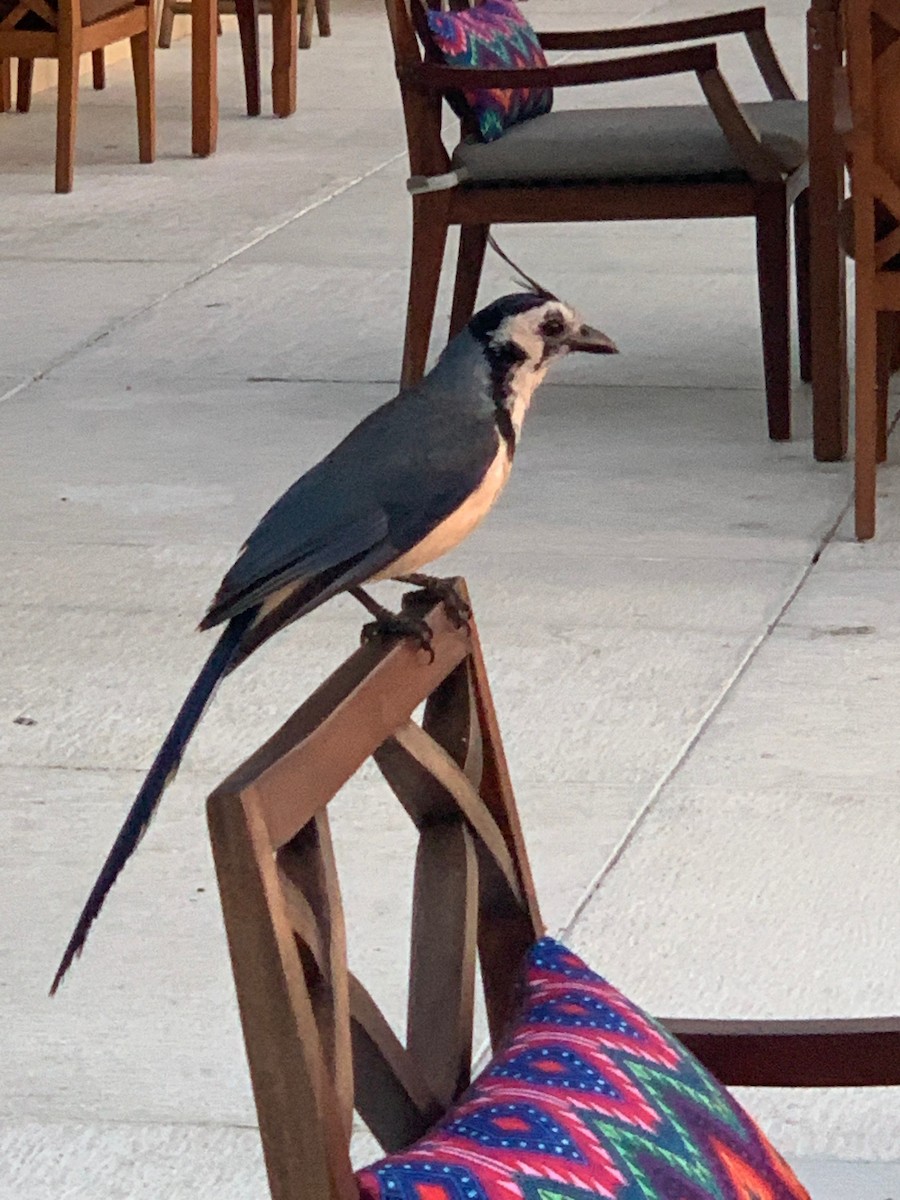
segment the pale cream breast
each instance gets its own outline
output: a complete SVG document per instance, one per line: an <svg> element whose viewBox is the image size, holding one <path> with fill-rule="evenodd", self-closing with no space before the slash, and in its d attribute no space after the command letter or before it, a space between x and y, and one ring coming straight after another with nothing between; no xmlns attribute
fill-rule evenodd
<svg viewBox="0 0 900 1200"><path fill-rule="evenodd" d="M426 565L453 549L473 531L488 513L501 493L508 479L511 464L506 444L502 441L497 455L477 488L459 508L436 527L420 542L384 571L369 578L371 582L416 572Z"/></svg>

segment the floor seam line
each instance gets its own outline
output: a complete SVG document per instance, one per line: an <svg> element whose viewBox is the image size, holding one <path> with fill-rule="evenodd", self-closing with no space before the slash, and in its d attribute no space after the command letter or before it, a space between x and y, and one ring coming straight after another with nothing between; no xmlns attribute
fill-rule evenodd
<svg viewBox="0 0 900 1200"><path fill-rule="evenodd" d="M558 935L564 942L572 933L575 926L607 877L617 866L648 816L656 806L665 791L684 767L702 738L738 684L781 623L815 568L826 548L830 545L853 502L853 492L841 507L836 518L824 533L796 583L772 620L767 623L728 678L671 765L653 787L646 801L632 820L611 855L598 871L558 931Z"/></svg>
<svg viewBox="0 0 900 1200"><path fill-rule="evenodd" d="M393 164L407 153L403 150L359 175L268 228L252 239L158 296L108 323L102 328L56 357L38 371L31 374L0 396L1 404L70 363L81 354L107 337L125 327L214 273L271 236L334 200Z"/></svg>

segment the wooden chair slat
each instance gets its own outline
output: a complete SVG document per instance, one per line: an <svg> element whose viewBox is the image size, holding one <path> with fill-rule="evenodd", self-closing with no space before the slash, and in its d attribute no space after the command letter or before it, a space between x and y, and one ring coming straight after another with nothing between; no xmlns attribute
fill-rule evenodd
<svg viewBox="0 0 900 1200"><path fill-rule="evenodd" d="M330 1073L347 1137L352 1127L354 1097L346 939L343 910L327 812L323 809L278 853L278 867L308 902L321 939L317 967L318 978L313 985L307 978L326 1065Z"/></svg>
<svg viewBox="0 0 900 1200"><path fill-rule="evenodd" d="M52 7L43 0L26 0L26 7L48 24L52 28L57 28L58 14Z"/></svg>
<svg viewBox="0 0 900 1200"><path fill-rule="evenodd" d="M886 24L900 32L900 13L898 13L897 6L890 0L872 0L872 11Z"/></svg>
<svg viewBox="0 0 900 1200"><path fill-rule="evenodd" d="M469 660L472 679L473 694L479 723L484 738L482 778L479 791L482 800L500 831L511 855L535 937L541 936L543 925L524 837L488 679L477 628L473 625L471 630L472 652Z"/></svg>
<svg viewBox="0 0 900 1200"><path fill-rule="evenodd" d="M880 164L874 163L872 169L872 180L874 195L890 212L895 217L900 221L900 184L893 179Z"/></svg>
<svg viewBox="0 0 900 1200"><path fill-rule="evenodd" d="M406 722L373 756L383 775L419 829L462 815L491 855L511 894L520 904L524 903L512 858L499 828L472 784L443 748L413 722Z"/></svg>
<svg viewBox="0 0 900 1200"><path fill-rule="evenodd" d="M731 1086L786 1087L839 1087L900 1086L900 1018L883 1019L869 1018L850 1020L789 1021L741 1021L663 1020L664 1024L691 1049L720 1081Z"/></svg>
<svg viewBox="0 0 900 1200"><path fill-rule="evenodd" d="M447 1107L469 1084L472 1055L472 1035L478 918L478 869L473 837L462 821L428 826L421 831L415 867L407 1035L407 1046L441 1103Z"/></svg>
<svg viewBox="0 0 900 1200"><path fill-rule="evenodd" d="M878 240L876 244L876 266L880 268L900 253L900 225L890 233Z"/></svg>
<svg viewBox="0 0 900 1200"><path fill-rule="evenodd" d="M475 700L470 661L466 659L433 691L426 702L422 723L422 728L450 757L463 772L477 792L480 788L484 759L484 743Z"/></svg>
<svg viewBox="0 0 900 1200"><path fill-rule="evenodd" d="M420 1137L445 1111L413 1057L402 1044L363 985L351 973L350 983L351 1026L353 1042L356 1109L386 1152L398 1150Z"/></svg>
<svg viewBox="0 0 900 1200"><path fill-rule="evenodd" d="M295 934L302 942L304 950L310 954L318 971L324 975L327 970L327 956L321 940L317 919L307 899L291 878L284 873L279 862L278 869L285 912Z"/></svg>
<svg viewBox="0 0 900 1200"><path fill-rule="evenodd" d="M30 6L22 0L18 5L11 10L0 22L0 30L4 31L15 28L18 24L31 10ZM52 25L52 28L56 29L56 16L54 13Z"/></svg>

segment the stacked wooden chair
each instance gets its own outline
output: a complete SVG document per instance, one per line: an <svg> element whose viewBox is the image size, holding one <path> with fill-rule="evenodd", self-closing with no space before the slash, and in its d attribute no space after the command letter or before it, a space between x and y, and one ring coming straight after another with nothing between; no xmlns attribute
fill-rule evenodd
<svg viewBox="0 0 900 1200"><path fill-rule="evenodd" d="M853 217L852 248L855 260L856 296L856 336L855 526L858 539L870 539L876 531L876 466L887 457L889 374L900 365L900 118L900 6L890 0L844 0L849 76L849 111L845 115Z"/></svg>
<svg viewBox="0 0 900 1200"><path fill-rule="evenodd" d="M478 1088L470 1089L475 981L480 970L494 1059L483 1076L504 1087L550 1054L545 1070L564 1073L572 1063L545 1048L515 1059L523 965L548 954L564 972L562 1019L532 1010L535 1022L557 1032L573 1014L581 1053L590 1055L590 1037L616 1038L631 1022L639 1027L634 1053L669 1036L645 1017L630 1016L611 990L601 1019L578 1022L579 1004L566 989L582 987L587 969L559 946L545 950L536 894L474 621L460 627L443 609L415 607L432 630L432 655L407 641L366 645L345 662L276 733L208 798L208 819L270 1187L274 1200L358 1200L387 1177L383 1167L355 1178L348 1153L354 1108L387 1152L400 1156L397 1178L422 1178L422 1192L387 1191L385 1195L445 1195L422 1141L411 1159L402 1153L419 1138L450 1137L461 1125L484 1171L510 1163L509 1145L492 1141L491 1124L514 1132L537 1120L532 1111L471 1111ZM329 826L329 803L371 756L419 833L414 886L406 1039L401 1041L348 964L342 895ZM900 1085L900 1019L802 1022L669 1021L665 1023L722 1083L772 1087ZM616 1095L588 1072L575 1081L577 1101L607 1112ZM717 1097L711 1110L727 1115L731 1102L697 1063L692 1076ZM766 1196L801 1195L779 1189L785 1167L776 1156L766 1158L774 1181ZM660 1161L648 1145L643 1170ZM545 1006L553 1000L550 987L537 998ZM453 1118L462 1104L469 1124ZM675 1083L682 1100L692 1087ZM534 1154L548 1151L539 1137Z"/></svg>
<svg viewBox="0 0 900 1200"><path fill-rule="evenodd" d="M0 111L10 108L9 59L18 59L17 108L24 113L30 106L33 59L42 58L55 60L58 67L57 130L55 183L57 192L70 192L73 186L80 57L92 53L94 88L102 88L104 82L103 47L125 39L130 39L137 103L139 158L142 163L154 162L156 146L153 5L147 0L0 0Z"/></svg>

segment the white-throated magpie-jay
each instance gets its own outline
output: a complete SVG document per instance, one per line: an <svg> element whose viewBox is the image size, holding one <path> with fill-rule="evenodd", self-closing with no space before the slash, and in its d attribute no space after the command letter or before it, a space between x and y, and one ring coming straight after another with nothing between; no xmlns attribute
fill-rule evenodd
<svg viewBox="0 0 900 1200"><path fill-rule="evenodd" d="M372 612L380 629L416 634L415 623L389 613L360 590L363 584L381 579L434 583L416 572L463 541L489 511L506 483L527 409L550 364L570 352L615 353L611 339L585 324L569 306L543 291L507 295L480 311L448 345L429 375L370 414L327 456L295 482L262 518L224 579L199 628L226 625L179 712L131 808L87 900L50 988L53 994L82 946L109 890L146 829L218 682L272 635L342 591L350 592Z"/></svg>

